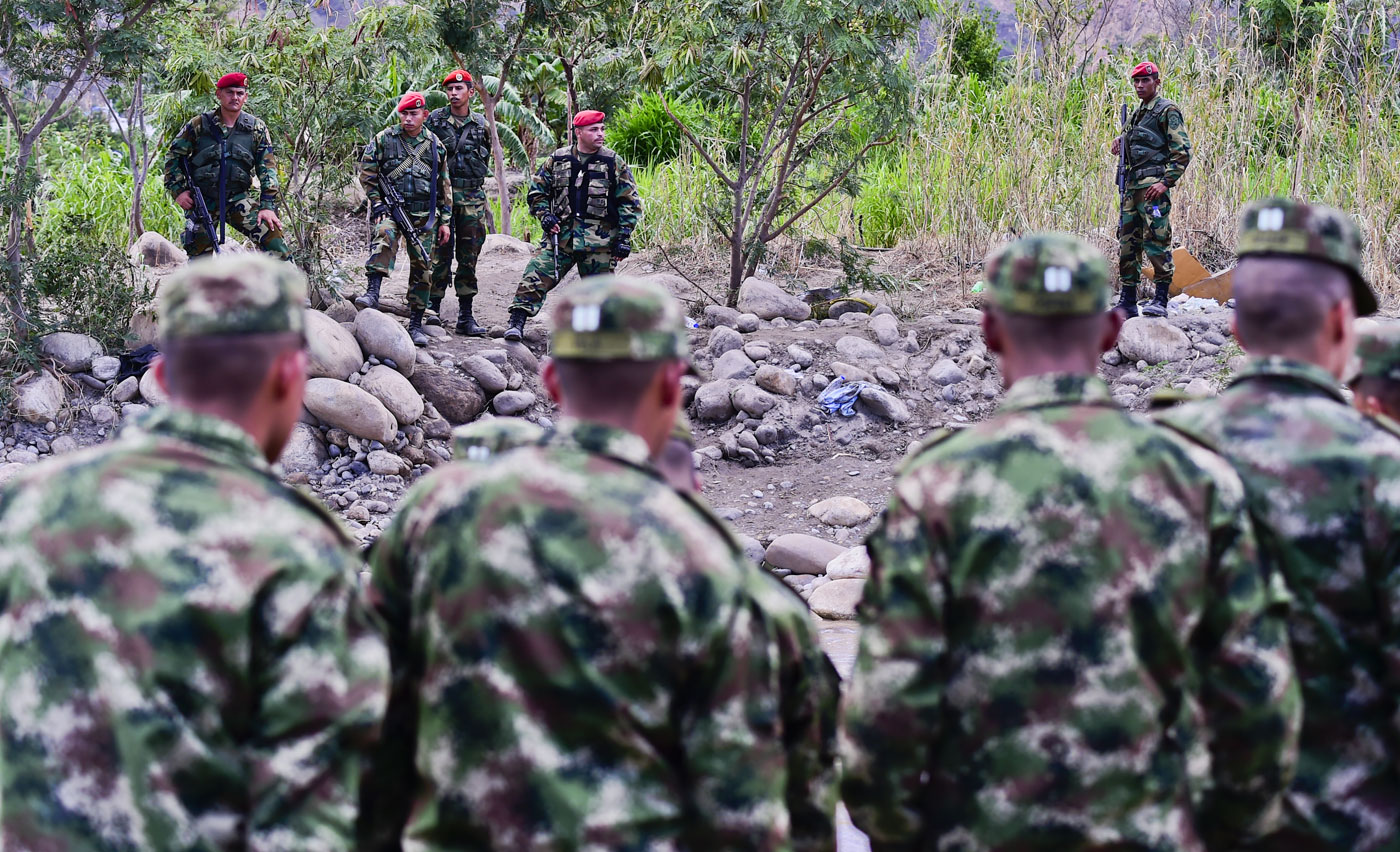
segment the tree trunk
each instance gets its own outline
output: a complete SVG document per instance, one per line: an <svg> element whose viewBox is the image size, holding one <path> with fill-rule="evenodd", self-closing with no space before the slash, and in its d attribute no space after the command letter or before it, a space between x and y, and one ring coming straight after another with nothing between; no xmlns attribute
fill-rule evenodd
<svg viewBox="0 0 1400 852"><path fill-rule="evenodd" d="M566 82L567 112L565 119L565 135L564 144L572 146L573 142L573 119L578 111L577 95L574 76L574 65L567 57L560 57Z"/></svg>
<svg viewBox="0 0 1400 852"><path fill-rule="evenodd" d="M732 209L732 228L729 239L730 245L730 278L726 296L726 305L732 308L736 307L740 285L744 278L744 243L747 220L744 214L744 198L749 176L742 169L736 176L733 192L734 199Z"/></svg>
<svg viewBox="0 0 1400 852"><path fill-rule="evenodd" d="M11 208L5 251L5 260L8 282L6 298L13 323L13 331L16 338L22 341L28 339L31 331L31 325L23 297L23 281L22 244L25 203L20 199L28 163L31 159L34 142L32 134L18 134L18 144L14 179L10 188L13 204Z"/></svg>
<svg viewBox="0 0 1400 852"><path fill-rule="evenodd" d="M132 101L128 111L127 130L129 164L133 182L132 204L129 223L130 242L134 242L145 230L142 213L142 195L146 176L147 150L149 143L144 134L143 106L143 83L139 76L133 89Z"/></svg>
<svg viewBox="0 0 1400 852"><path fill-rule="evenodd" d="M501 220L499 232L507 235L511 234L511 205L510 194L506 183L504 154L497 126L495 107L504 90L504 80L500 81L501 92L494 96L490 95L483 86L481 93L483 110L488 126L501 211Z"/></svg>

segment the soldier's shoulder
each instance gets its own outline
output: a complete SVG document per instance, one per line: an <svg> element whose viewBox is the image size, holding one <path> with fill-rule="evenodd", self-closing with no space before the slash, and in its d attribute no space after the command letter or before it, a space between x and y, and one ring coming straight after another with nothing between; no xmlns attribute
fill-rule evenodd
<svg viewBox="0 0 1400 852"><path fill-rule="evenodd" d="M930 451L943 444L962 430L939 428L923 438L913 443L906 451L896 466L896 474L902 474L913 469L919 462L920 458Z"/></svg>
<svg viewBox="0 0 1400 852"><path fill-rule="evenodd" d="M254 114L245 111L240 114L237 123L246 129L254 131L265 131L269 128L266 122Z"/></svg>

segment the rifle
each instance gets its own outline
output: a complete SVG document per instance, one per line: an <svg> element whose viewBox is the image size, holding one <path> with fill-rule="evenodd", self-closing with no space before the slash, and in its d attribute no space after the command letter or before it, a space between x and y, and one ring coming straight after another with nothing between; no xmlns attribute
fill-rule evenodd
<svg viewBox="0 0 1400 852"><path fill-rule="evenodd" d="M550 239L552 246L554 266L554 277L556 287L559 282L559 234L556 232L550 235Z"/></svg>
<svg viewBox="0 0 1400 852"><path fill-rule="evenodd" d="M424 248L406 212L403 208L404 201L401 195L391 182L380 180L380 187L386 207L391 217L404 235L406 243L410 249L416 250L418 256L424 263L428 263L430 259L428 253Z"/></svg>
<svg viewBox="0 0 1400 852"><path fill-rule="evenodd" d="M179 162L183 173L185 177L194 202L194 206L192 211L210 239L214 253L219 253L220 240L215 228L204 197L202 192L194 181L190 167L188 157L180 157Z"/></svg>
<svg viewBox="0 0 1400 852"><path fill-rule="evenodd" d="M1121 198L1126 195L1128 180L1128 126L1129 116L1127 104L1121 104L1120 109L1120 124L1121 128L1120 145L1120 154L1116 182L1119 193Z"/></svg>

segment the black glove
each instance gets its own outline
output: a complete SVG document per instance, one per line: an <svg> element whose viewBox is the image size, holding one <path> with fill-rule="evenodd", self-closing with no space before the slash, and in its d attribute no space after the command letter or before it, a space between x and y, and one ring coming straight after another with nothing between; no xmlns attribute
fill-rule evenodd
<svg viewBox="0 0 1400 852"><path fill-rule="evenodd" d="M620 260L629 257L632 251L632 246L630 240L631 232L627 231L620 231L611 252L612 256Z"/></svg>
<svg viewBox="0 0 1400 852"><path fill-rule="evenodd" d="M540 222L545 234L549 235L553 229L560 224L560 220L556 215L551 212L547 212L540 218Z"/></svg>
<svg viewBox="0 0 1400 852"><path fill-rule="evenodd" d="M371 220L377 222L389 215L387 206L383 204L376 204L371 209Z"/></svg>

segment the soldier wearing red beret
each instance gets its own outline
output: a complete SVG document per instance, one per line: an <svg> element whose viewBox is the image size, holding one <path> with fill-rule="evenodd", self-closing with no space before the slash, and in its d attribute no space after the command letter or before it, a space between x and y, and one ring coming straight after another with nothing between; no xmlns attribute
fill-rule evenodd
<svg viewBox="0 0 1400 852"><path fill-rule="evenodd" d="M246 73L230 72L219 78L215 86L218 109L192 117L172 140L164 168L164 184L176 202L187 214L181 242L190 258L215 251L215 241L223 243L227 224L254 240L263 251L286 260L291 256L284 240L278 210L280 195L274 147L266 124L243 109L248 94ZM216 229L214 239L196 218L193 188L198 187ZM255 175L259 184L256 198L250 194ZM186 175L186 164L194 187Z"/></svg>
<svg viewBox="0 0 1400 852"><path fill-rule="evenodd" d="M382 281L393 268L400 236L404 237L410 265L408 304L410 312L408 332L415 345L425 346L428 339L422 328L430 284L430 272L436 247L449 241L452 191L445 162L447 152L442 142L424 126L428 113L424 96L417 92L407 92L396 106L401 124L381 131L366 147L362 156L360 181L369 202L373 231L370 257L366 264L368 288L355 302L360 308L375 308L379 304ZM387 204L383 184L392 184L403 201L403 208L415 232L424 235L419 239L423 252L421 256L407 235L401 235Z"/></svg>
<svg viewBox="0 0 1400 852"><path fill-rule="evenodd" d="M576 266L581 277L611 273L618 262L631 254L631 235L640 217L642 205L630 168L615 152L604 146L606 115L599 110L585 110L574 115L575 144L556 150L533 177L527 199L532 214L539 218L544 231L544 246L529 263L511 306L506 340L521 341L526 320L539 312L548 293Z"/></svg>
<svg viewBox="0 0 1400 852"><path fill-rule="evenodd" d="M470 109L475 86L472 76L463 69L457 69L444 76L443 87L450 105L431 111L426 126L446 145L447 165L453 192L453 206L449 224L453 235L448 246L437 252L431 275L431 291L410 295L411 299L427 299L429 308L425 320L426 324L440 324L439 311L451 275L454 252L457 264L454 286L458 301L458 317L455 328L457 335L485 336L486 330L474 320L472 302L478 291L476 265L489 225L490 213L483 185L489 170L491 147L487 126L483 117Z"/></svg>
<svg viewBox="0 0 1400 852"><path fill-rule="evenodd" d="M1138 288L1141 276L1141 256L1144 252L1154 269L1155 296L1141 309L1145 316L1166 317L1174 272L1170 218L1171 206L1170 191L1183 176L1191 157L1191 148L1179 106L1159 95L1160 73L1154 62L1143 61L1129 72L1135 92L1141 103L1130 119L1126 129L1127 167L1120 207L1119 244L1119 276L1122 287L1117 309L1130 318L1138 315ZM1115 156L1120 155L1123 136L1111 142L1110 150Z"/></svg>

